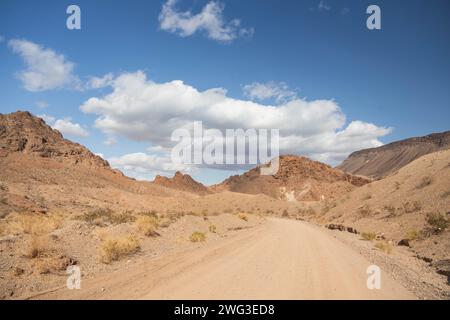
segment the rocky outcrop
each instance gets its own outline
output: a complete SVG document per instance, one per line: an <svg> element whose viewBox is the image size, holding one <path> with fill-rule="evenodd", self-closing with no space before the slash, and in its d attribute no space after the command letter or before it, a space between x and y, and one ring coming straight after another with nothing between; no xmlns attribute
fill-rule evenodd
<svg viewBox="0 0 450 320"><path fill-rule="evenodd" d="M37 157L54 159L60 162L75 164L82 164L97 167L107 168L110 169L109 162L96 155L83 146L65 139L60 132L47 125L44 120L28 112L18 111L10 114L0 114L0 157L6 157L13 153L20 153Z"/></svg>
<svg viewBox="0 0 450 320"><path fill-rule="evenodd" d="M208 188L202 184L194 180L190 175L181 173L182 172L177 171L172 179L170 178L158 175L155 178L153 182L155 184L169 188L198 194L203 195L208 194L209 192Z"/></svg>
<svg viewBox="0 0 450 320"><path fill-rule="evenodd" d="M303 157L291 155L280 156L279 169L275 175L269 176L261 175L259 166L241 175L232 176L221 183L211 187L211 190L218 192L226 190L236 192L252 194L265 194L272 197L289 201L312 201L336 198L358 187L370 182L368 179L352 175L331 167L329 165Z"/></svg>

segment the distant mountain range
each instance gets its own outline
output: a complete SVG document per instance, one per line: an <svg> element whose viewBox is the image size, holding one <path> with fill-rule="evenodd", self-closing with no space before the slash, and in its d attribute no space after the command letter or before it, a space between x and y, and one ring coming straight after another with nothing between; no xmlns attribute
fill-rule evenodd
<svg viewBox="0 0 450 320"><path fill-rule="evenodd" d="M394 142L375 148L366 149L354 152L341 164L337 168L349 173L360 175L376 179L383 178L396 171L418 158L424 155L434 152L442 150L450 149L450 131L439 133L435 133L421 137L416 137Z"/></svg>

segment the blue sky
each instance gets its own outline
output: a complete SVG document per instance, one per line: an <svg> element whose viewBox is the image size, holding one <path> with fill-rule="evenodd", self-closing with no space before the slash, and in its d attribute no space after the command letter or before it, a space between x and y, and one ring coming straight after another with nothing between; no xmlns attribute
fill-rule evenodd
<svg viewBox="0 0 450 320"><path fill-rule="evenodd" d="M274 106L285 114L286 152L303 154L334 164L351 151L409 137L449 130L450 108L450 2L445 0L421 1L299 1L251 0L239 1L179 0L174 3L163 1L17 1L2 0L0 4L0 113L8 113L20 109L47 116L52 125L61 130L66 137L86 145L94 152L100 153L115 166L136 177L150 179L157 173L170 175L174 169L163 162L168 159L151 147L168 147L166 127L157 127L161 122L175 116L185 121L202 120L213 129L221 115L212 113L229 104L245 118L253 115L271 118L265 107ZM52 68L41 67L47 63L52 64L52 58L69 69L66 73L56 75L53 82L41 84L24 77L31 69L33 77L40 72L51 78ZM206 183L215 183L235 171L198 168L189 171L194 177ZM366 26L366 9L371 3L381 7L382 30L368 30ZM76 3L81 9L81 30L67 30L66 25L66 7ZM182 100L186 105L178 105L183 92L192 88L199 96L193 100L201 105L183 115L179 108L191 108L190 101ZM219 87L226 90L213 99L203 91ZM104 86L95 89L89 82L94 77L103 78ZM237 126L252 127L253 120L228 122ZM89 98L95 98L110 105L105 109ZM138 84L121 88L120 79ZM255 113L246 110L248 101L255 103ZM207 22L200 16L202 12L212 17L217 20ZM151 102L152 94L165 97ZM173 84L174 79L182 81L181 88ZM128 102L122 102L121 89ZM277 121L265 122L269 128ZM146 127L142 130L133 130L141 125ZM135 88L148 92L145 96ZM109 120L98 124L98 119ZM314 129L296 129L310 126ZM223 102L217 107L216 99ZM120 114L115 110L124 107ZM163 4L168 10L164 15Z"/></svg>

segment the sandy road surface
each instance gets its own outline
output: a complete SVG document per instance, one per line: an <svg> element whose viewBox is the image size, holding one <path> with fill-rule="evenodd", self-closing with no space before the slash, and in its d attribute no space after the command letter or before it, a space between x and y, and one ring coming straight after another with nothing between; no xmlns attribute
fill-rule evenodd
<svg viewBox="0 0 450 320"><path fill-rule="evenodd" d="M121 270L89 280L82 281L82 288L78 290L61 289L34 297L40 299L206 299L416 299L413 295L382 271L381 278L381 290L368 290L366 284L367 277L366 270L371 263L354 251L318 228L303 222L283 219L268 219L266 223L252 229L239 231L234 235L215 243L206 243L194 250L149 260L125 270Z"/></svg>

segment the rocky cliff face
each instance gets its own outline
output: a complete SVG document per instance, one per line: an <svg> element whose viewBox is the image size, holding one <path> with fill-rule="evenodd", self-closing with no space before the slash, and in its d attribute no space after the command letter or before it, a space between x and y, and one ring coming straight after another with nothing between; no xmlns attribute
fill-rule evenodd
<svg viewBox="0 0 450 320"><path fill-rule="evenodd" d="M376 148L361 150L353 153L341 164L337 168L349 173L354 174L361 175L377 179L385 177L394 172L418 158L424 155L441 150L445 150L450 148L450 131L432 134L422 137L417 137L395 142Z"/></svg>

